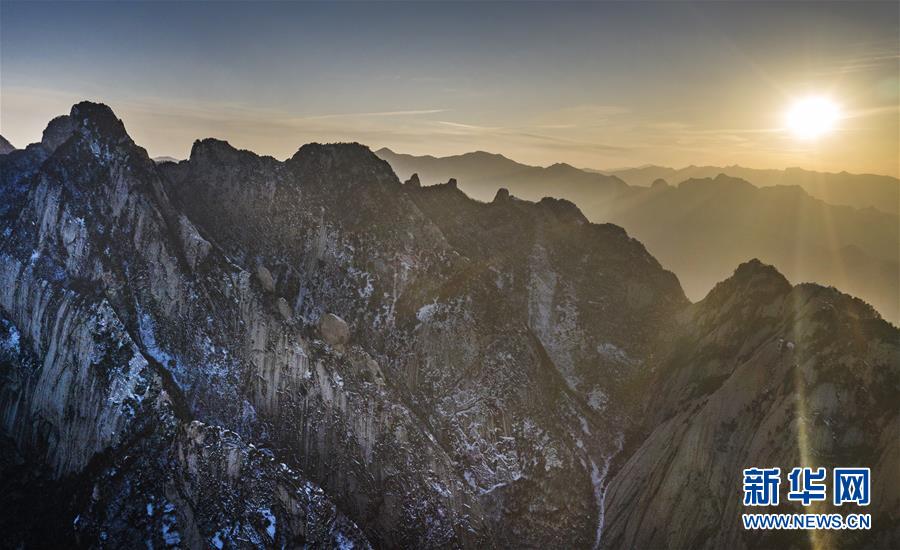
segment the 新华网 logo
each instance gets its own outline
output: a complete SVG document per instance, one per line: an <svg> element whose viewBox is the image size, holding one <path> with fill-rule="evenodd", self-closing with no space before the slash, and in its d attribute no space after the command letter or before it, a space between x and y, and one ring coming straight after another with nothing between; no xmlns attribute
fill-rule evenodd
<svg viewBox="0 0 900 550"><path fill-rule="evenodd" d="M786 501L798 503L806 507L818 502L826 502L831 492L831 502L835 507L853 503L858 506L869 506L871 499L871 479L870 468L858 467L836 467L832 469L830 484L827 468L794 467L786 476L788 488L785 495ZM871 514L789 514L743 514L744 529L871 529ZM779 506L782 480L779 467L766 468L752 467L743 470L743 505L750 507Z"/></svg>

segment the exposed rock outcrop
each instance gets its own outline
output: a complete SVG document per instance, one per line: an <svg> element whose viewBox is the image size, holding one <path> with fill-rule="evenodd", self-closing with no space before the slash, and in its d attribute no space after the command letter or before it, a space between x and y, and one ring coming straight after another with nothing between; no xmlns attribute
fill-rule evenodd
<svg viewBox="0 0 900 550"><path fill-rule="evenodd" d="M293 316L293 312L290 306L287 301L284 297L279 297L277 301L277 309L283 320L288 321L292 320Z"/></svg>
<svg viewBox="0 0 900 550"><path fill-rule="evenodd" d="M71 137L76 128L76 122L72 117L82 115L74 112L70 115L65 115L54 118L48 125L42 135L41 145L49 154L54 151L67 140Z"/></svg>
<svg viewBox="0 0 900 550"><path fill-rule="evenodd" d="M335 314L327 313L319 319L319 330L322 337L326 342L332 345L343 345L348 343L350 338L350 332L347 323Z"/></svg>
<svg viewBox="0 0 900 550"><path fill-rule="evenodd" d="M7 140L0 134L0 155L4 155L11 152L17 149Z"/></svg>
<svg viewBox="0 0 900 550"><path fill-rule="evenodd" d="M421 183L418 174L413 173L408 180L405 181L404 184L405 185L413 187L421 187Z"/></svg>
<svg viewBox="0 0 900 550"><path fill-rule="evenodd" d="M264 266L261 265L256 267L256 276L262 287L265 291L271 293L275 291L275 284L274 279L270 271Z"/></svg>

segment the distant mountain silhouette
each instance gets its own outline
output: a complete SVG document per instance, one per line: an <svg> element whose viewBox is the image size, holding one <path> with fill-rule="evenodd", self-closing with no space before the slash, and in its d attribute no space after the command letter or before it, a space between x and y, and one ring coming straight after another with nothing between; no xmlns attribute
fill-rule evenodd
<svg viewBox="0 0 900 550"><path fill-rule="evenodd" d="M423 184L428 185L444 182L453 177L460 181L465 192L472 197L486 202L491 200L499 187L508 187L517 197L538 200L546 196L569 197L585 193L606 195L624 192L629 186L618 177L582 170L561 162L545 168L521 164L501 155L479 151L450 157L416 156L396 153L384 147L374 153L390 164L402 181L417 173Z"/></svg>
<svg viewBox="0 0 900 550"><path fill-rule="evenodd" d="M712 166L690 166L680 169L651 165L640 167L606 171L586 170L590 172L617 176L631 185L648 186L654 181L661 178L671 182L678 182L693 178L710 178L722 173L732 177L744 179L759 187L782 185L798 185L809 194L830 204L851 206L859 208L871 207L893 214L900 214L900 179L888 176L867 174L831 173L811 171L798 168L788 168L783 170L747 168L735 165L722 167Z"/></svg>
<svg viewBox="0 0 900 550"><path fill-rule="evenodd" d="M583 206L589 216L603 217L626 228L633 236L646 243L650 251L679 276L689 296L699 298L720 279L716 274L728 273L736 258L759 257L775 265L794 282L813 281L844 288L870 302L884 315L895 322L899 319L900 290L898 262L898 217L869 208L864 210L828 204L810 196L798 186L778 186L759 188L742 179L720 175L715 178L689 179L675 187L658 185L652 188L631 187L631 195L609 203L593 201Z"/></svg>
<svg viewBox="0 0 900 550"><path fill-rule="evenodd" d="M900 225L897 215L870 207L862 209L825 202L799 185L774 185L759 187L746 180L718 173L713 178L692 178L672 186L659 176L678 177L678 173L653 172L649 166L639 180L653 186L626 185L619 176L587 171L561 164L545 168L523 165L500 155L479 152L443 158L402 155L383 148L375 153L390 163L402 180L416 172L423 186L456 178L460 189L479 200L490 201L499 188L506 188L515 197L534 201L549 196L569 199L577 204L591 221L616 223L645 244L651 253L677 274L689 298L701 299L716 283L726 277L743 258L756 257L774 265L793 282L811 281L839 287L868 301L889 320L900 321L900 266L898 260ZM872 178L872 182L893 180L879 176L854 176L846 173L847 180ZM796 170L802 181L809 183L812 172ZM823 182L832 182L838 175L823 175ZM887 187L873 182L873 188ZM795 170L786 170L785 177Z"/></svg>

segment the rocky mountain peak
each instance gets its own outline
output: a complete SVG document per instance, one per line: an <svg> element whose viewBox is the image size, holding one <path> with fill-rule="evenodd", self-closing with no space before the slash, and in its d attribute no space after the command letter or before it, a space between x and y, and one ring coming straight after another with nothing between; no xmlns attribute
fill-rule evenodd
<svg viewBox="0 0 900 550"><path fill-rule="evenodd" d="M538 202L537 205L550 212L560 221L566 223L572 222L582 224L588 223L587 219L578 207L570 201L563 199L558 199L550 197L545 197Z"/></svg>
<svg viewBox="0 0 900 550"><path fill-rule="evenodd" d="M408 180L404 181L404 185L415 187L421 187L421 182L417 173L413 173Z"/></svg>
<svg viewBox="0 0 900 550"><path fill-rule="evenodd" d="M201 140L196 140L193 144L189 158L191 162L200 164L217 162L228 164L239 162L242 157L255 157L256 155L248 151L238 149L232 146L229 142L213 138L206 138Z"/></svg>
<svg viewBox="0 0 900 550"><path fill-rule="evenodd" d="M28 149L43 151L42 156L50 156L71 140L76 144L75 148L65 154L74 154L79 158L84 155L83 159L89 156L104 163L111 160L119 153L137 153L132 158L146 157L149 162L145 151L134 144L127 132L123 123L107 105L85 101L72 106L69 114L58 116L49 122L43 133L41 142Z"/></svg>
<svg viewBox="0 0 900 550"><path fill-rule="evenodd" d="M0 155L6 154L17 149L7 140L0 134Z"/></svg>
<svg viewBox="0 0 900 550"><path fill-rule="evenodd" d="M380 159L366 146L357 142L323 143L312 142L301 146L288 162L297 163L322 162L332 161L341 162L358 161L379 163Z"/></svg>
<svg viewBox="0 0 900 550"><path fill-rule="evenodd" d="M773 266L764 263L757 259L754 259L739 265L731 277L717 284L698 305L702 310L713 314L711 320L724 319L745 318L750 310L757 310L782 300L792 289L791 283Z"/></svg>
<svg viewBox="0 0 900 550"><path fill-rule="evenodd" d="M124 140L130 139L125 129L124 123L118 118L110 107L104 104L85 101L73 106L69 115L72 123L84 131L88 131L95 137L115 143Z"/></svg>
<svg viewBox="0 0 900 550"><path fill-rule="evenodd" d="M70 137L74 131L75 125L72 119L69 115L61 115L51 120L43 132L42 137L41 144L47 152L55 151L58 147Z"/></svg>
<svg viewBox="0 0 900 550"><path fill-rule="evenodd" d="M730 280L758 284L762 283L773 286L779 286L790 289L790 284L787 280L774 266L763 263L758 259L754 258L739 265L735 271L733 276Z"/></svg>
<svg viewBox="0 0 900 550"><path fill-rule="evenodd" d="M377 156L366 146L355 142L351 143L334 143L328 144L312 143L304 145L285 163L294 173L315 179L324 178L341 180L366 181L382 183L399 183L399 181L388 163Z"/></svg>

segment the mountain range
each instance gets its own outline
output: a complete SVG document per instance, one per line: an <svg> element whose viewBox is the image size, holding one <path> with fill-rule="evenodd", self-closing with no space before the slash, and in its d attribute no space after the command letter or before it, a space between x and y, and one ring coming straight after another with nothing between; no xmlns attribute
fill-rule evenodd
<svg viewBox="0 0 900 550"><path fill-rule="evenodd" d="M387 160L402 179L414 173L425 186L455 178L460 188L478 200L489 201L500 187L523 199L538 200L547 195L565 198L576 203L591 221L616 223L640 240L663 265L676 273L690 299L700 300L743 259L755 257L774 265L792 281L809 281L842 288L874 305L884 316L894 322L900 321L900 219L890 206L900 203L900 182L894 178L845 175L839 184L833 175L790 170L779 172L786 182L793 173L806 174L794 184L761 186L720 172L711 177L693 177L674 185L658 179L650 187L630 185L617 175L607 175L558 164L546 168L522 165L500 155L478 152L443 158L397 154L382 148L375 153ZM829 203L807 190L810 181L822 183L817 189L846 188L858 201L870 205L863 209ZM627 178L630 171L616 172Z"/></svg>
<svg viewBox="0 0 900 550"><path fill-rule="evenodd" d="M679 169L649 165L640 167L601 172L610 175L614 175L631 185L649 186L659 179L664 179L671 183L692 179L713 178L720 174L749 181L759 187L783 185L800 187L811 196L830 204L849 206L862 209L871 208L892 214L900 214L900 179L884 175L816 172L799 168L775 169L755 169L735 165L722 167L710 166L690 166Z"/></svg>
<svg viewBox="0 0 900 550"><path fill-rule="evenodd" d="M772 266L746 257L700 301L690 302L677 278L620 226L594 222L566 198L521 199L503 189L486 202L470 198L455 180L425 187L417 176L402 182L390 165L361 144L306 144L284 162L210 139L197 140L187 161L155 163L107 106L83 101L49 123L40 142L0 156L0 428L0 529L12 547L406 547L757 548L813 546L806 531L744 531L740 522L742 469L750 465L867 466L872 468L872 530L833 532L828 544L893 549L900 544L900 332L864 302L827 286L791 283ZM588 173L578 185L601 182L616 194L630 188L618 178ZM800 513L804 508L784 502L779 510Z"/></svg>

